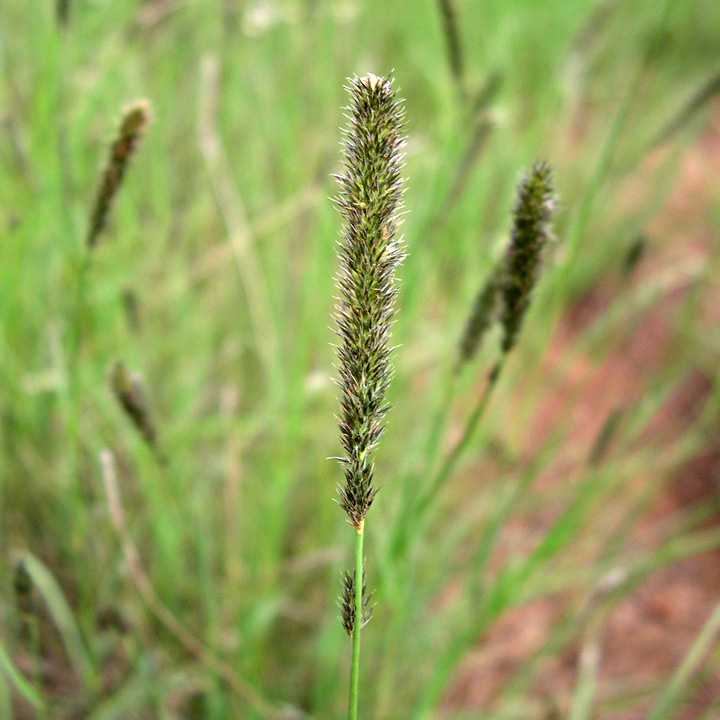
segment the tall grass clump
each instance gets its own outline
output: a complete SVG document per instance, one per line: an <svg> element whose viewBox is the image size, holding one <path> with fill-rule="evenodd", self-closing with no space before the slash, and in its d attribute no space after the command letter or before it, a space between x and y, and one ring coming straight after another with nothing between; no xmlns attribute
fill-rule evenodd
<svg viewBox="0 0 720 720"><path fill-rule="evenodd" d="M345 575L341 608L343 625L352 639L352 658L348 717L353 720L357 717L360 641L361 627L370 619L363 566L363 543L365 519L375 497L373 452L383 432L384 417L388 409L385 394L391 375L389 338L397 290L394 274L404 255L397 234L402 194L403 109L393 89L391 79L369 74L350 81L351 105L349 109L350 126L345 135L344 171L338 178L341 188L336 203L345 221L344 234L339 246L340 267L338 285L341 295L335 314L338 335L339 385L342 394L339 420L345 482L339 489L340 503L355 531L355 570Z"/></svg>

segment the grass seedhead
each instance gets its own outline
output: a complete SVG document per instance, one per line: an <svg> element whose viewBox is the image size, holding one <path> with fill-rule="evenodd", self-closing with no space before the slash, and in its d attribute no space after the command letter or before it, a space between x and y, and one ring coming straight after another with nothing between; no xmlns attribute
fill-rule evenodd
<svg viewBox="0 0 720 720"><path fill-rule="evenodd" d="M70 0L56 0L56 15L57 21L60 26L65 26L69 23L70 15Z"/></svg>
<svg viewBox="0 0 720 720"><path fill-rule="evenodd" d="M152 448L157 447L157 434L148 405L145 391L139 378L133 375L121 361L116 361L111 368L109 375L111 388L118 402L134 426Z"/></svg>
<svg viewBox="0 0 720 720"><path fill-rule="evenodd" d="M344 235L339 245L340 269L338 279L341 296L335 314L338 335L339 385L342 392L339 426L344 455L345 485L339 488L340 502L354 528L360 527L374 498L372 453L383 431L383 419L388 409L384 396L391 376L389 336L397 290L393 272L404 257L397 234L402 192L401 184L403 111L393 91L391 80L370 74L351 81L350 127L345 136L344 173L338 177L341 189L336 203L345 221Z"/></svg>
<svg viewBox="0 0 720 720"><path fill-rule="evenodd" d="M507 354L515 345L526 312L529 306L532 292L536 282L542 258L542 251L551 233L549 224L554 207L554 198L551 183L551 169L545 162L538 162L520 181L515 208L511 240L506 259L506 266L501 289L503 304L501 319L504 330L502 345L503 352Z"/></svg>
<svg viewBox="0 0 720 720"><path fill-rule="evenodd" d="M87 247L92 248L96 245L100 235L104 228L114 199L121 185L131 157L150 121L150 109L147 101L141 100L132 104L124 111L121 123L116 137L111 146L109 156L102 173L97 195L90 222L87 238Z"/></svg>
<svg viewBox="0 0 720 720"><path fill-rule="evenodd" d="M437 0L438 8L440 12L451 74L458 90L461 100L465 101L465 66L456 9L453 0Z"/></svg>
<svg viewBox="0 0 720 720"><path fill-rule="evenodd" d="M343 575L343 592L338 602L341 612L341 618L343 626L349 637L353 636L355 625L355 572L345 571ZM365 571L365 567L363 564L362 601L362 617L360 627L364 627L369 621L372 615L373 608L370 604L373 593L367 594L367 588Z"/></svg>
<svg viewBox="0 0 720 720"><path fill-rule="evenodd" d="M483 285L477 297L460 343L457 369L471 360L478 352L485 334L494 321L496 316L497 298L501 283L502 267L496 267Z"/></svg>

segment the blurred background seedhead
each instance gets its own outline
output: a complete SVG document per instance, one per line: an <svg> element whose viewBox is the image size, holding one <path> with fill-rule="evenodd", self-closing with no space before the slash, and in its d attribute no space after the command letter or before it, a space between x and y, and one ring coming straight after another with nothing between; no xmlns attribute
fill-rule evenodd
<svg viewBox="0 0 720 720"><path fill-rule="evenodd" d="M93 248L106 224L109 212L116 194L120 188L130 159L138 143L148 124L150 117L149 104L145 101L137 101L123 111L122 119L117 134L112 143L107 161L103 168L100 182L94 207L92 212L87 241L88 248Z"/></svg>

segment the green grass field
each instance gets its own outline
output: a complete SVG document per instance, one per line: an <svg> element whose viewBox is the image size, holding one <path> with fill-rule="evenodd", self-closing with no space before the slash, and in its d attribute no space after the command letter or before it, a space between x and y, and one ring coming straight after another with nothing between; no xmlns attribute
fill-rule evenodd
<svg viewBox="0 0 720 720"><path fill-rule="evenodd" d="M377 606L362 638L360 717L367 719L716 718L720 701L687 706L696 689L719 674L718 617L702 612L695 646L679 645L676 668L652 675L639 666L621 682L604 682L602 661L582 663L570 689L544 698L534 680L564 651L602 645L606 620L643 581L675 562L720 547L715 493L656 521L642 519L690 461L716 450L720 405L719 347L720 164L713 181L692 188L703 212L667 214L668 200L717 112L720 24L716 0L623 3L613 0L455 0L463 66L461 88L452 75L439 7L435 1L70 0L64 22L54 2L1 1L0 6L0 222L4 249L0 263L0 720L200 720L345 717L350 654L336 604L342 570L351 563L348 527L336 499L338 436L332 321L340 219L333 206L348 76L392 72L408 116L404 240L388 425L377 455L378 494L366 531L368 574ZM506 246L518 174L540 157L552 163L558 197L555 235L522 335L468 449L419 517L408 510L429 492L433 472L459 436L497 354L497 330L449 391L458 344L475 295ZM452 692L498 621L543 598L556 598L563 612L481 708ZM140 97L149 101L154 119L140 143L88 267L85 238L100 173L124 106ZM607 411L580 434L577 425L597 368L609 363L611 379L635 333L651 333L653 312L667 334L662 350L627 394L607 381ZM141 377L158 437L157 450L144 441L113 396L108 377L117 359ZM700 375L703 394L679 422L663 422L664 412ZM639 235L646 235L645 255L633 273L627 259ZM520 538L512 530L529 517L544 518Z"/></svg>

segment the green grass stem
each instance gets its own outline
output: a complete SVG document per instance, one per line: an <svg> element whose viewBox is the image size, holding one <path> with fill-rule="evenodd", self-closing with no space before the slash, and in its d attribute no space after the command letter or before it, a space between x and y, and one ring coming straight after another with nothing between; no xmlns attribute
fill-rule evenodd
<svg viewBox="0 0 720 720"><path fill-rule="evenodd" d="M363 620L363 549L364 523L356 529L355 548L355 563L354 608L355 614L352 641L352 650L348 716L349 720L356 720L358 711L359 678L360 662L360 645Z"/></svg>
<svg viewBox="0 0 720 720"><path fill-rule="evenodd" d="M707 652L717 643L720 632L720 603L715 606L713 611L680 664L663 688L654 706L648 715L646 720L663 720L671 717L687 691L689 682L694 673L698 671Z"/></svg>
<svg viewBox="0 0 720 720"><path fill-rule="evenodd" d="M473 440L490 401L492 394L504 365L505 355L503 355L493 368L489 374L487 383L483 393L476 403L466 421L462 435L446 457L439 469L433 476L429 486L426 491L420 498L414 510L414 517L421 518L432 505L454 471Z"/></svg>

